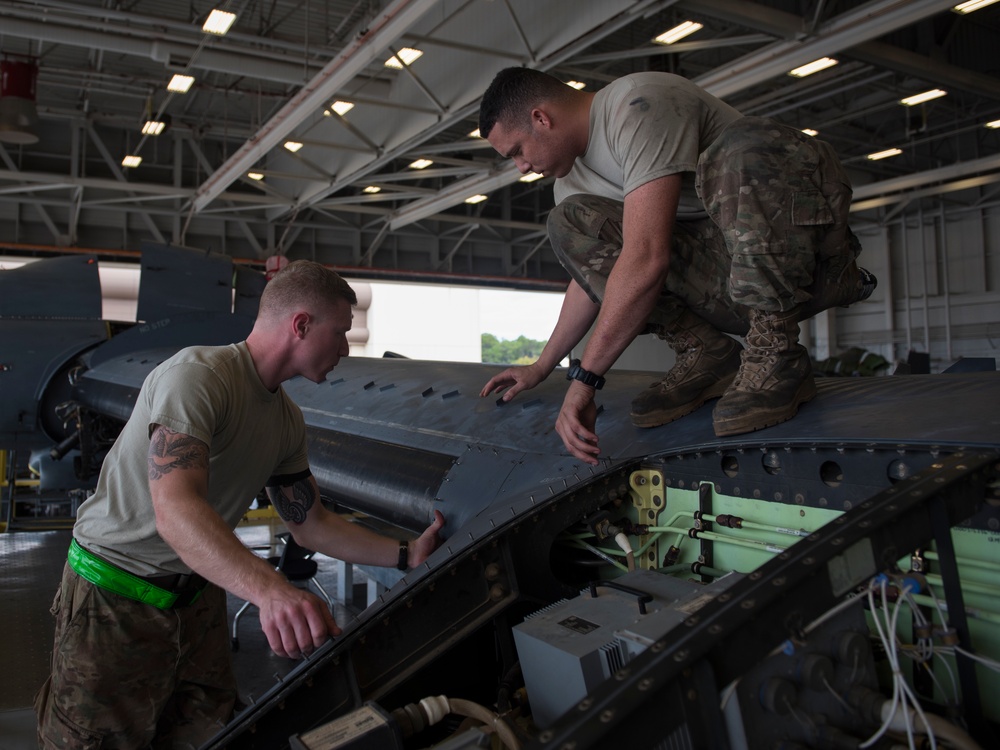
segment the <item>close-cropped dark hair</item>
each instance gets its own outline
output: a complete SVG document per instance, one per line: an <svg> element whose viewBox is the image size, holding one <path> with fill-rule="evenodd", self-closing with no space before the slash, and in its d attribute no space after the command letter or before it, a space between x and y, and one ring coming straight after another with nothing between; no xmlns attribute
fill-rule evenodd
<svg viewBox="0 0 1000 750"><path fill-rule="evenodd" d="M306 260L297 260L290 263L276 274L266 285L261 295L258 317L278 316L293 309L304 307L310 309L315 315L339 299L347 300L352 306L357 304L357 297L355 292L344 279L331 269L317 262Z"/></svg>
<svg viewBox="0 0 1000 750"><path fill-rule="evenodd" d="M530 124L531 110L543 101L557 101L568 98L574 93L573 89L558 79L546 73L529 68L517 67L509 67L498 72L482 98L479 117L479 130L482 137L486 139L498 121L506 127L516 129L527 128Z"/></svg>

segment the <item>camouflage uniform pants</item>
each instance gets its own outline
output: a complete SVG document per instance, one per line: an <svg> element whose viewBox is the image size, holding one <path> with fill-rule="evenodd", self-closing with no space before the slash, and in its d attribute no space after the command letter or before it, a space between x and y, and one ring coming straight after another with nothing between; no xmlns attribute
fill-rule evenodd
<svg viewBox="0 0 1000 750"><path fill-rule="evenodd" d="M51 676L35 697L40 749L140 748L197 748L217 733L232 715L237 694L230 653L225 591L211 584L194 604L166 611L108 592L81 578L67 565L51 610L56 619Z"/></svg>
<svg viewBox="0 0 1000 750"><path fill-rule="evenodd" d="M747 330L748 307L772 312L791 310L810 300L817 273L835 279L859 255L860 245L846 224L851 197L850 181L830 145L763 118L744 117L730 125L700 157L695 182L709 219L674 222L669 273L656 308L648 323L670 327L687 307L726 332L742 334ZM623 245L623 205L620 201L582 194L569 197L549 213L548 235L561 264L596 303L603 299L606 282Z"/></svg>

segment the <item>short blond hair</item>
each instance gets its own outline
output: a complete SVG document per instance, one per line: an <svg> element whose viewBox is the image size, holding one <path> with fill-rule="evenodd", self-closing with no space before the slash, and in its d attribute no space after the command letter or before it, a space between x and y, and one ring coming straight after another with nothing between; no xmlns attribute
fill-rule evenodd
<svg viewBox="0 0 1000 750"><path fill-rule="evenodd" d="M314 313L324 310L338 300L345 300L352 306L357 304L357 294L344 279L331 269L317 262L306 260L297 260L290 263L276 274L266 285L260 299L258 317L272 319L290 311L305 308Z"/></svg>

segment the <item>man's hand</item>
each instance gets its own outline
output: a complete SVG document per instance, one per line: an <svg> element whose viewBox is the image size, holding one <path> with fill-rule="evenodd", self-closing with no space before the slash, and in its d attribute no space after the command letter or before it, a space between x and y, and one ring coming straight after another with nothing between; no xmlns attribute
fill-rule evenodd
<svg viewBox="0 0 1000 750"><path fill-rule="evenodd" d="M578 381L573 381L568 388L563 404L556 422L556 429L568 451L574 456L591 465L597 465L599 452L598 437L595 431L597 408L594 399L596 390Z"/></svg>
<svg viewBox="0 0 1000 750"><path fill-rule="evenodd" d="M506 388L509 388L502 396L503 402L508 402L521 391L528 390L535 387L547 377L548 373L544 371L535 363L527 366L511 367L490 379L481 392L480 396L485 397L499 392Z"/></svg>
<svg viewBox="0 0 1000 750"><path fill-rule="evenodd" d="M409 543L409 550L408 563L411 568L423 563L440 544L438 533L446 521L440 511L434 510L434 520L418 538Z"/></svg>
<svg viewBox="0 0 1000 750"><path fill-rule="evenodd" d="M261 602L259 609L261 626L274 653L280 657L297 658L310 655L330 637L338 636L342 632L325 602L309 592L282 581L283 585L269 592L269 596Z"/></svg>

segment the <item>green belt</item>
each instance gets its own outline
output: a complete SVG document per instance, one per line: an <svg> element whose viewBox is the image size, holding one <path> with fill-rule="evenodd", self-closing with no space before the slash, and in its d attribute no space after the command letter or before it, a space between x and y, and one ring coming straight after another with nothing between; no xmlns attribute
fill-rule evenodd
<svg viewBox="0 0 1000 750"><path fill-rule="evenodd" d="M168 609L193 603L201 594L203 587L177 593L165 590L134 574L130 573L107 562L82 547L73 539L69 548L68 561L71 568L84 579L103 589L137 601L145 603L161 609Z"/></svg>

